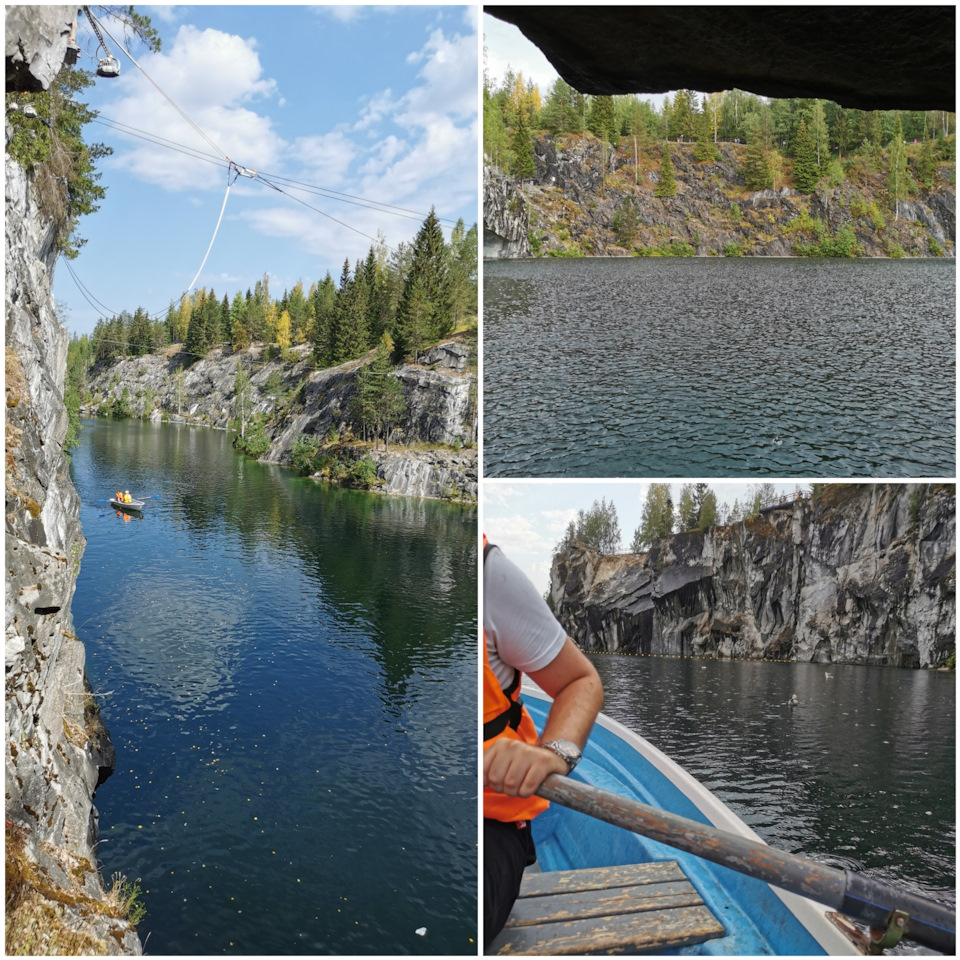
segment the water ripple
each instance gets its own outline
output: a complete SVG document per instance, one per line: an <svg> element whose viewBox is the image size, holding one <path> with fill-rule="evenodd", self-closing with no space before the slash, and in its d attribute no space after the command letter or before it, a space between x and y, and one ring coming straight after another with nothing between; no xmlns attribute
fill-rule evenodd
<svg viewBox="0 0 960 960"><path fill-rule="evenodd" d="M484 464L489 476L739 476L747 473L786 476L952 476L955 471L955 268L952 262L757 260L648 261L630 260L503 262L484 264Z"/></svg>

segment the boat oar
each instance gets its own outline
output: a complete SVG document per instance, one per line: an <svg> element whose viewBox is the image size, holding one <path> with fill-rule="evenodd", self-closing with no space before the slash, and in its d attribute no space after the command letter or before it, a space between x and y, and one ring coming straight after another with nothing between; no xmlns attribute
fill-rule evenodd
<svg viewBox="0 0 960 960"><path fill-rule="evenodd" d="M840 870L781 851L767 845L588 785L579 781L553 774L544 781L537 794L551 801L811 899L869 925L875 942L891 946L901 935L951 956L955 954L956 911L935 901L848 870Z"/></svg>

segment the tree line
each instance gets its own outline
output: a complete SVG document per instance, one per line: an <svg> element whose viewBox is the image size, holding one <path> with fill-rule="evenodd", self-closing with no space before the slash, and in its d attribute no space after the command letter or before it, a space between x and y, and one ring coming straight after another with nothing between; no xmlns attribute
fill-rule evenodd
<svg viewBox="0 0 960 960"><path fill-rule="evenodd" d="M719 159L718 141L732 141L747 144L744 172L748 190L771 189L781 173L784 158L789 160L796 190L811 193L820 177L831 173L831 164L857 153L882 171L885 148L889 156L891 194L902 200L905 195L907 162L903 144L919 142L913 176L923 187L932 188L937 160L955 160L955 114L944 111L864 111L844 108L830 101L804 98L767 99L737 89L704 95L681 89L659 107L637 96L592 96L581 93L559 78L543 98L536 84L509 70L501 82L492 81L485 73L483 89L484 153L489 163L520 180L534 176L532 141L535 133L592 135L616 149L623 145L640 156L662 160L660 196L674 195L661 182L672 175L668 142L695 142L695 160L702 162Z"/></svg>
<svg viewBox="0 0 960 960"><path fill-rule="evenodd" d="M674 503L671 483L655 483L649 485L641 516L641 522L633 533L628 552L639 553L646 551L657 540L675 534L697 530L703 532L715 525L727 525L757 516L763 505L780 497L771 482L750 485L745 502L735 499L733 504L719 503L715 491L706 483L700 482L683 484L678 501ZM603 498L586 510L580 509L554 550L554 558L575 545L584 547L604 555L614 555L621 552L622 536L615 504Z"/></svg>
<svg viewBox="0 0 960 960"><path fill-rule="evenodd" d="M461 218L446 243L437 215L431 209L412 243L401 242L391 255L382 239L370 247L367 256L351 265L346 258L337 283L329 274L306 289L301 281L278 298L272 297L267 273L245 292L237 291L232 297L204 288L182 295L178 303L171 302L164 318L152 317L143 307L98 321L85 353L92 363L108 363L118 358L158 352L179 343L186 354L201 358L214 346L227 345L237 352L256 342L274 346L282 352L295 345L310 344L317 367L328 367L362 356L388 336L394 360L415 359L424 347L476 319L477 287L478 225L466 229Z"/></svg>

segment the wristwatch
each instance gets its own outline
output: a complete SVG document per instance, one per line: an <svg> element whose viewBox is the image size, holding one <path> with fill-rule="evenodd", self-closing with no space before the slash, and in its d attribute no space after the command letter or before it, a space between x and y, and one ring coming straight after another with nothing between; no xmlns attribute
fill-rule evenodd
<svg viewBox="0 0 960 960"><path fill-rule="evenodd" d="M580 761L582 756L581 750L574 742L567 740L555 740L550 742L540 743L541 746L552 751L569 765L568 774L573 770Z"/></svg>

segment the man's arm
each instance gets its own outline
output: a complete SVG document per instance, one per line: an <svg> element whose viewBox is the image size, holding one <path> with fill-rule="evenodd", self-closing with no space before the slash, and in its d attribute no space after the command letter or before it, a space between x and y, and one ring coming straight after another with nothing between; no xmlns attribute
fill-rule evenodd
<svg viewBox="0 0 960 960"><path fill-rule="evenodd" d="M603 701L602 685L594 667L573 642L568 637L559 653L549 665L529 675L553 700L541 738L545 742L556 739L571 740L583 748ZM552 773L567 774L569 765L551 750L512 739L502 738L493 742L485 749L483 758L484 786L509 796L529 797L534 794L546 777Z"/></svg>

